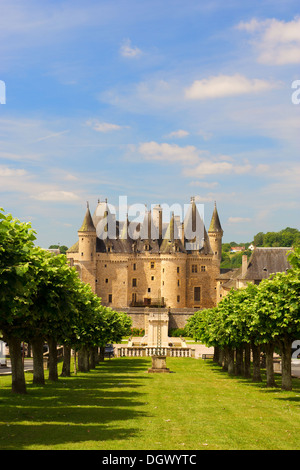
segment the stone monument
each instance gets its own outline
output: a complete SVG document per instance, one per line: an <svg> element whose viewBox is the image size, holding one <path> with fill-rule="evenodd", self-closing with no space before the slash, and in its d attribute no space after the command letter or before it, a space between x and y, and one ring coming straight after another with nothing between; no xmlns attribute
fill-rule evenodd
<svg viewBox="0 0 300 470"><path fill-rule="evenodd" d="M148 319L148 342L151 342L154 346L156 342L156 348L155 353L152 357L152 367L148 369L148 373L166 373L170 372L166 365L166 355L163 348L168 346L168 313L161 313L161 301L158 308L156 312L151 312ZM159 294L159 300L161 297Z"/></svg>

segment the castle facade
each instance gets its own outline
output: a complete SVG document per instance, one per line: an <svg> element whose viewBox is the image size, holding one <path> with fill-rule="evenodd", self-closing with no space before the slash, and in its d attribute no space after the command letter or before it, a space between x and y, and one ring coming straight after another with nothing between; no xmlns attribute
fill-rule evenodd
<svg viewBox="0 0 300 470"><path fill-rule="evenodd" d="M117 221L110 212L108 203L99 201L93 217L88 206L81 226L78 231L78 241L66 252L69 263L76 267L82 280L91 285L93 290L102 300L102 304L117 310L161 306L169 309L194 311L194 309L209 308L217 305L217 280L220 275L221 249L223 232L215 203L208 232L205 227L193 197L191 199L187 216L182 222L172 212L169 221L163 223L163 210L159 204L151 211L147 211L142 223L123 221ZM115 226L115 235L111 236L108 227L110 222Z"/></svg>

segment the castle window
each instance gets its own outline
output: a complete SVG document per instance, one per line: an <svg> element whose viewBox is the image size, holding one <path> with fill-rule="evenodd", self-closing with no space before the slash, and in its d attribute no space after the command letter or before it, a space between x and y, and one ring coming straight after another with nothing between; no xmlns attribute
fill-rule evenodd
<svg viewBox="0 0 300 470"><path fill-rule="evenodd" d="M132 280L132 287L136 287L137 285L137 280L138 279L134 278Z"/></svg>
<svg viewBox="0 0 300 470"><path fill-rule="evenodd" d="M111 303L112 303L112 294L109 294L108 298L108 302Z"/></svg>
<svg viewBox="0 0 300 470"><path fill-rule="evenodd" d="M81 252L81 256L83 256L83 252Z"/></svg>
<svg viewBox="0 0 300 470"><path fill-rule="evenodd" d="M105 281L105 283L108 283L108 278L106 278Z"/></svg>
<svg viewBox="0 0 300 470"><path fill-rule="evenodd" d="M181 272L180 271L180 267L177 267L177 273Z"/></svg>
<svg viewBox="0 0 300 470"><path fill-rule="evenodd" d="M196 302L200 302L200 287L194 287L194 301Z"/></svg>
<svg viewBox="0 0 300 470"><path fill-rule="evenodd" d="M155 262L151 262L150 265L151 269L154 269L155 267Z"/></svg>
<svg viewBox="0 0 300 470"><path fill-rule="evenodd" d="M136 263L134 263L133 266L133 270L136 270Z"/></svg>
<svg viewBox="0 0 300 470"><path fill-rule="evenodd" d="M151 280L153 281L154 280L154 276L151 276Z"/></svg>
<svg viewBox="0 0 300 470"><path fill-rule="evenodd" d="M135 303L137 299L137 297L136 293L132 293L132 302Z"/></svg>
<svg viewBox="0 0 300 470"><path fill-rule="evenodd" d="M151 288L148 288L148 293L152 292L151 291Z"/></svg>
<svg viewBox="0 0 300 470"><path fill-rule="evenodd" d="M180 296L178 294L177 299L178 304L180 301Z"/></svg>
<svg viewBox="0 0 300 470"><path fill-rule="evenodd" d="M201 266L201 272L205 272L206 270L206 266Z"/></svg>
<svg viewBox="0 0 300 470"><path fill-rule="evenodd" d="M197 273L197 265L193 264L192 267L192 273Z"/></svg>
<svg viewBox="0 0 300 470"><path fill-rule="evenodd" d="M177 283L179 287L180 285L180 281L178 279Z"/></svg>

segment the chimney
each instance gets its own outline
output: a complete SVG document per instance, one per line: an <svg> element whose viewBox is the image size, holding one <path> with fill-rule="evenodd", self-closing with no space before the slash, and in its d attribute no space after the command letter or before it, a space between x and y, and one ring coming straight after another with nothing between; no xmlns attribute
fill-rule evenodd
<svg viewBox="0 0 300 470"><path fill-rule="evenodd" d="M156 239L158 238L160 241L162 238L162 209L160 205L158 203L153 209L153 213L152 217L153 225L152 229L151 238Z"/></svg>
<svg viewBox="0 0 300 470"><path fill-rule="evenodd" d="M247 271L248 262L247 255L243 255L242 258L242 277L244 277Z"/></svg>

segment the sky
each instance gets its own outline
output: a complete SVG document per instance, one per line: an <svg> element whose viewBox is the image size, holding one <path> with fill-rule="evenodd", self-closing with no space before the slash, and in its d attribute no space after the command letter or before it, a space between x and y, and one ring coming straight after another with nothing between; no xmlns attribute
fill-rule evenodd
<svg viewBox="0 0 300 470"><path fill-rule="evenodd" d="M251 242L257 232L278 231L288 226L299 229L300 189L300 5L298 0L207 1L199 0L105 0L0 0L0 208L22 221L30 221L37 235L36 243L45 248L55 244L71 246L76 240L88 203L92 213L104 198L118 210L120 197L130 206L134 204L184 206L193 197L204 209L204 222L208 229L215 202L224 232L223 241Z"/></svg>

